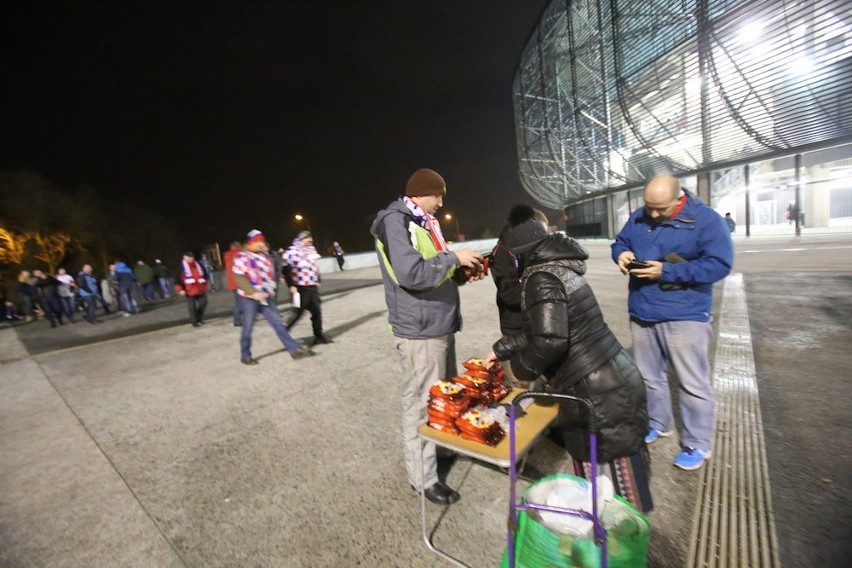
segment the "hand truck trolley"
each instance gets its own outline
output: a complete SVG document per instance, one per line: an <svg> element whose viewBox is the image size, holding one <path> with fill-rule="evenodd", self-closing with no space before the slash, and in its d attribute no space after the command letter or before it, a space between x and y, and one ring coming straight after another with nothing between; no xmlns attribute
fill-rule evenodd
<svg viewBox="0 0 852 568"><path fill-rule="evenodd" d="M592 405L589 400L568 395L533 392L526 392L515 397L509 407L510 481L510 498L507 537L508 567L515 568L515 534L517 530L517 511L538 510L570 515L592 521L594 529L594 541L601 551L601 568L607 568L607 538L605 529L600 520L597 495L597 439L595 418ZM592 511L554 507L541 504L517 501L516 488L518 474L516 466L515 441L515 414L521 402L526 399L538 399L562 401L573 401L586 405L589 411L590 452L591 474Z"/></svg>

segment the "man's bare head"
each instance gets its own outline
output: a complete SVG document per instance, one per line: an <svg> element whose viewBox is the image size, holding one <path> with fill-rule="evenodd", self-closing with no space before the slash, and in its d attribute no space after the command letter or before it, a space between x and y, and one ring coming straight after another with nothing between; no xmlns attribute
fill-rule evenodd
<svg viewBox="0 0 852 568"><path fill-rule="evenodd" d="M681 193L680 183L677 177L669 175L661 175L653 178L646 183L643 197L645 204L646 214L654 220L661 222L669 218L678 205Z"/></svg>

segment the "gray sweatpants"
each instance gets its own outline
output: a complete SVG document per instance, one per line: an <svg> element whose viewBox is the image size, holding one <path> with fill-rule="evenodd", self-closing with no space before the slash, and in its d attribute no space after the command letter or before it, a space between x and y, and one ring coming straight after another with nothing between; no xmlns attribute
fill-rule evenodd
<svg viewBox="0 0 852 568"><path fill-rule="evenodd" d="M427 408L430 387L436 382L457 375L454 335L450 334L442 337L416 340L395 337L395 346L400 356L402 368L402 432L404 463L409 482L417 489L428 488L438 481L435 444L429 443L424 444L423 455L423 477L421 481L420 456L421 443L417 435L417 428L427 421Z"/></svg>

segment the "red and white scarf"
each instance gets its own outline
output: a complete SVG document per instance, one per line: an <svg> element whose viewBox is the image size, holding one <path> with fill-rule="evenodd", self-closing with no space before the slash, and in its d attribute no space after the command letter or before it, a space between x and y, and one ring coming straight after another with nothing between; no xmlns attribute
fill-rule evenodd
<svg viewBox="0 0 852 568"><path fill-rule="evenodd" d="M204 273L202 270L200 265L195 261L191 264L184 260L182 262L182 267L184 275L184 284L205 283ZM193 274L192 268L194 266L195 266L198 277L197 280Z"/></svg>
<svg viewBox="0 0 852 568"><path fill-rule="evenodd" d="M415 202L405 195L403 199L405 205L411 212L415 220L420 226L429 231L433 243L438 251L445 252L449 250L443 236L438 219L422 210Z"/></svg>

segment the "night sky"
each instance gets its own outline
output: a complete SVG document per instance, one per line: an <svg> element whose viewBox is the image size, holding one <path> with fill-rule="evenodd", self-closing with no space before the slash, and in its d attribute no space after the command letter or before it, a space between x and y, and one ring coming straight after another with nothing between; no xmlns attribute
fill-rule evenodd
<svg viewBox="0 0 852 568"><path fill-rule="evenodd" d="M444 175L449 188L443 211L458 215L462 232L475 237L486 227L497 232L509 207L521 201L535 205L518 181L511 87L522 49L547 0L500 0L319 2L28 2L4 2L0 10L0 169L33 169L62 187L93 186L104 198L135 202L181 223L192 247L216 240L223 246L255 227L265 231L274 245L288 243L297 229L294 213L304 214L323 247L335 238L349 251L370 249L369 225L376 212L402 193L406 179L417 168L430 167ZM552 223L559 223L559 212L547 211ZM449 238L456 226L444 225Z"/></svg>

